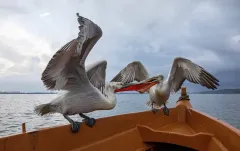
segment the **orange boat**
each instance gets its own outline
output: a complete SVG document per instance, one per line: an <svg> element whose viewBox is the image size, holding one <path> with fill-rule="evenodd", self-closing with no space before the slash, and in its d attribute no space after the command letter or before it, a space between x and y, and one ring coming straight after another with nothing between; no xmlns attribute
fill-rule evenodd
<svg viewBox="0 0 240 151"><path fill-rule="evenodd" d="M240 151L240 131L226 123L202 113L192 108L190 100L186 98L178 100L175 108L170 108L170 116L165 116L162 111L154 114L150 111L128 114L121 115L97 119L95 126L91 128L83 124L81 127L79 132L75 134L71 132L71 126L69 125L54 127L31 132L26 132L25 128L25 124L23 124L22 134L10 136L4 138L0 138L0 151L158 151L192 151L196 150L201 151ZM182 88L181 96L186 96L186 88Z"/></svg>

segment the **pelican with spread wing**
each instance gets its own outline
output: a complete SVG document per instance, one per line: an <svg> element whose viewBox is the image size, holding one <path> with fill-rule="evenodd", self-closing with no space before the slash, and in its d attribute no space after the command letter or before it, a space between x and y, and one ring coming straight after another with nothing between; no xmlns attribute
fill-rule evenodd
<svg viewBox="0 0 240 151"><path fill-rule="evenodd" d="M166 103L169 98L171 92L175 93L179 91L181 87L185 80L187 80L193 83L202 85L203 86L209 89L217 89L217 86L219 86L219 80L216 78L202 67L198 65L187 59L180 57L176 57L173 62L172 67L168 75L167 79L163 80L163 79L162 75L149 78L138 83L131 83L126 85L119 89L115 90L115 92L128 91L135 90L141 93L143 93L147 91L149 91L149 101L147 101L147 105L152 107L153 112L154 112L158 111L157 110L153 108L160 108L163 104L163 110L165 115L169 115L169 111L167 107L166 108ZM116 76L115 81L121 81L117 79L119 79L131 82L132 76L137 76L141 77L143 75L135 75L135 73L127 72L121 72L125 70L130 70L128 66L127 68L119 72ZM148 73L146 72L147 73L138 72L139 74L143 74L146 76L144 77L149 77ZM138 69L141 70L146 70L143 65ZM117 78L120 77L122 78Z"/></svg>
<svg viewBox="0 0 240 151"><path fill-rule="evenodd" d="M80 25L80 30L79 34L77 38L72 40L66 44L58 51L57 51L49 62L46 68L42 74L42 80L44 84L48 89L53 90L65 90L64 94L57 97L49 103L39 105L35 107L35 112L40 115L44 116L43 115L55 113L59 113L63 114L64 118L70 122L72 126L72 132L74 133L78 132L81 124L80 122L76 122L67 116L72 115L79 114L84 120L86 124L90 127L94 126L96 120L85 115L82 113L88 113L97 110L110 110L114 108L117 102L115 94L115 89L121 88L122 84L126 84L128 81L117 80L119 82L110 82L105 84L106 71L107 63L105 60L98 61L85 67L85 61L89 53L98 40L102 37L102 31L98 25L87 19L78 15L78 21ZM131 64L139 64L134 62ZM139 80L134 78L133 80Z"/></svg>

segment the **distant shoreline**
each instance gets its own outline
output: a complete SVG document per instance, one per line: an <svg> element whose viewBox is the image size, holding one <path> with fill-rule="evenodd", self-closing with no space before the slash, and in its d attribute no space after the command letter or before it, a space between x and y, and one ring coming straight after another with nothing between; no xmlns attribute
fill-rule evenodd
<svg viewBox="0 0 240 151"><path fill-rule="evenodd" d="M58 93L48 92L0 92L0 94L56 94Z"/></svg>
<svg viewBox="0 0 240 151"><path fill-rule="evenodd" d="M193 92L187 92L190 94L240 94L240 88L238 89L225 89L215 90L209 91ZM0 92L0 94L57 94L57 92ZM119 93L116 94L139 94L141 93L135 92L128 92L126 93L123 92Z"/></svg>
<svg viewBox="0 0 240 151"><path fill-rule="evenodd" d="M240 89L221 89L219 90L206 91L198 92L193 92L190 94L240 94Z"/></svg>

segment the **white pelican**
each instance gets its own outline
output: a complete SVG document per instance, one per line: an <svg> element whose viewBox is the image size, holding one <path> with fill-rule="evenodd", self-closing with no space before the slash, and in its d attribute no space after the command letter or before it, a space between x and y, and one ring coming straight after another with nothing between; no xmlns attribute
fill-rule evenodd
<svg viewBox="0 0 240 151"><path fill-rule="evenodd" d="M66 44L59 50L57 51L49 62L46 68L42 74L42 80L44 84L48 89L55 90L65 90L64 94L59 96L53 100L49 103L39 105L35 107L35 112L42 116L46 114L59 113L63 114L64 118L70 122L72 126L72 132L75 133L79 131L80 126L81 122L76 122L69 118L68 115L72 115L79 114L84 120L86 124L91 127L96 123L95 119L87 116L82 113L88 113L97 110L109 110L114 108L117 102L114 90L122 86L121 79L120 82L112 82L105 84L106 71L107 63L105 60L99 61L85 67L85 61L89 53L98 40L102 37L102 31L100 27L88 19L87 19L78 15L78 21L80 25L80 30L78 38L74 39ZM133 80L137 80L136 78Z"/></svg>
<svg viewBox="0 0 240 151"><path fill-rule="evenodd" d="M208 88L209 89L217 89L217 86L219 86L219 80L217 79L203 68L200 66L187 59L180 57L176 57L173 62L172 67L168 75L168 78L163 81L162 82L163 78L162 76L158 76L147 79L138 83L127 84L120 89L115 90L115 92L128 91L135 90L141 93L143 93L149 90L149 101L147 101L147 105L152 107L152 111L154 112L158 111L153 108L160 108L163 104L163 110L165 115L169 115L169 111L165 104L169 98L170 94L170 92L176 93L181 87L185 80L187 80L193 83L198 84L199 84ZM126 69L124 69L118 73L116 77L121 77L121 79L132 81L129 77L134 76L142 76L140 75L135 75L135 72L133 73L130 72L126 74L126 72L121 72L131 67L126 67ZM143 65L141 66L140 66L139 70L146 70ZM158 80L158 84L156 84L156 80ZM121 80L115 80L116 82ZM155 84L151 83L155 81ZM140 73L142 72L137 72Z"/></svg>

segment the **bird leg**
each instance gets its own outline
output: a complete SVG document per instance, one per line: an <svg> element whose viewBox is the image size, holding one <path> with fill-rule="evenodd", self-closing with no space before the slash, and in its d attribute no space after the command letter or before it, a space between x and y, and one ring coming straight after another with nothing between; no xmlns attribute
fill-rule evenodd
<svg viewBox="0 0 240 151"><path fill-rule="evenodd" d="M154 114L159 111L157 110L159 109L155 109L153 106L153 102L152 105L152 111Z"/></svg>
<svg viewBox="0 0 240 151"><path fill-rule="evenodd" d="M72 131L73 133L77 133L79 131L81 124L80 122L76 122L74 121L66 115L63 115L65 119L67 119L72 126Z"/></svg>
<svg viewBox="0 0 240 151"><path fill-rule="evenodd" d="M164 102L164 104L163 111L165 115L169 116L169 110L166 105Z"/></svg>
<svg viewBox="0 0 240 151"><path fill-rule="evenodd" d="M96 121L94 118L91 118L81 113L79 113L80 117L85 118L83 120L86 124L87 126L92 127L95 125Z"/></svg>

